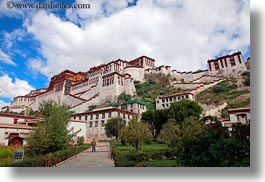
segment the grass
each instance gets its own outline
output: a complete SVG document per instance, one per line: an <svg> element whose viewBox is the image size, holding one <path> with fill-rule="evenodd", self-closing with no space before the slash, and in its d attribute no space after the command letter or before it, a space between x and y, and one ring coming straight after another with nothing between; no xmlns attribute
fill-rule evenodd
<svg viewBox="0 0 265 182"><path fill-rule="evenodd" d="M151 151L158 150L169 149L169 147L165 144L145 144L141 146L141 151ZM134 151L136 150L135 147L129 146L125 146L123 145L119 142L113 142L114 146L116 146L117 149L121 151Z"/></svg>
<svg viewBox="0 0 265 182"><path fill-rule="evenodd" d="M224 109L231 109L243 107L250 106L250 99L249 98L246 100L241 102L233 103L229 103L227 107Z"/></svg>
<svg viewBox="0 0 265 182"><path fill-rule="evenodd" d="M219 83L213 87L201 92L196 96L196 100L201 103L204 104L217 104L217 105L225 101L229 104L229 103L233 103L233 99L235 99L240 96L246 94L250 93L250 89L240 90L237 89L237 85L234 83L237 82L233 79L228 79Z"/></svg>
<svg viewBox="0 0 265 182"><path fill-rule="evenodd" d="M176 160L154 160L152 161L146 161L142 163L144 167L175 167L179 166Z"/></svg>

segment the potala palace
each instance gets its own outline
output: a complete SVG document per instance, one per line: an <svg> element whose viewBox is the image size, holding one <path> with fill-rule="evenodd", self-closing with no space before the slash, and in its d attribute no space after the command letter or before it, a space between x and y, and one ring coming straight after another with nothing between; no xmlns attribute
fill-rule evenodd
<svg viewBox="0 0 265 182"><path fill-rule="evenodd" d="M158 67L155 64L155 60L146 56L142 56L131 61L127 61L119 59L108 63L99 65L91 68L85 72L75 72L66 70L51 78L48 88L42 88L37 90L33 90L29 93L25 95L15 97L10 106L3 107L2 112L22 112L26 113L31 109L36 111L42 101L52 100L67 104L72 114L69 127L74 127L76 131L81 129L81 133L77 134L86 138L106 139L104 127L108 119L117 116L121 117L128 121L136 114L141 114L146 111L146 102L137 99L131 100L116 107L112 106L106 106L106 103L116 102L120 94L125 93L132 96L136 96L136 89L133 81L145 82L147 76L153 74L161 74L170 75L174 80L169 84L175 88L180 88L188 91L167 95L161 95L156 98L156 109L163 109L169 107L171 103L184 99L188 99L195 100L195 95L200 92L222 81L228 77L235 77L247 70L245 62L242 57L241 52L236 52L230 55L226 55L215 59L208 60L208 69L194 72L180 72L171 68L169 65L162 65ZM31 123L35 123L38 118L27 116L16 116L12 114L0 113L0 142L4 143L8 145L10 134L15 133L23 138L24 135L31 131ZM206 110L205 115L214 115L214 110ZM89 109L94 106L103 106L96 109Z"/></svg>

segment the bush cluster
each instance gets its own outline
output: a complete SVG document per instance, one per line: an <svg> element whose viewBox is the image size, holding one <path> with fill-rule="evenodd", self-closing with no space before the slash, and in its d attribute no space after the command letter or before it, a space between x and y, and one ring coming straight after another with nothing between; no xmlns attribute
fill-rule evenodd
<svg viewBox="0 0 265 182"><path fill-rule="evenodd" d="M47 164L47 156L45 155L37 155L39 156L31 157L26 157L23 161L14 163L12 164L6 165L6 167L45 167ZM52 153L51 162L52 165L55 165L55 162L59 162L58 163L67 159L73 156L86 149L88 147L72 147L67 149Z"/></svg>
<svg viewBox="0 0 265 182"><path fill-rule="evenodd" d="M9 164L12 163L13 159L14 149L9 147L0 147L0 166L4 166Z"/></svg>
<svg viewBox="0 0 265 182"><path fill-rule="evenodd" d="M167 159L174 159L176 156L176 150L165 149L156 151L138 151L140 152L134 151L121 151L114 148L113 149L113 154L114 162L116 167L130 167L141 166L141 163L145 161L149 161Z"/></svg>

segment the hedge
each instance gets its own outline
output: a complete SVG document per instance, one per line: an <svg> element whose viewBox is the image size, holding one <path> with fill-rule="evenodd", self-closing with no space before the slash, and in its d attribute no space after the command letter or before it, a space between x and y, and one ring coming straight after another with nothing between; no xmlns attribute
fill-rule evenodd
<svg viewBox="0 0 265 182"><path fill-rule="evenodd" d="M168 159L175 159L176 157L176 150L169 149L165 149L157 151L138 151L140 152L134 151L122 151L118 150L114 147L112 152L114 160L115 166L118 167L128 167L141 166L140 164L145 161L159 160Z"/></svg>
<svg viewBox="0 0 265 182"><path fill-rule="evenodd" d="M47 156L45 155L41 155L29 158L27 158L26 156L24 160L20 162L16 162L12 164L8 165L5 166L8 167L46 167L47 165ZM72 147L65 150L63 150L52 153L51 162L52 165L55 165L56 160L57 162L58 163L67 159L71 157L88 148L89 147Z"/></svg>

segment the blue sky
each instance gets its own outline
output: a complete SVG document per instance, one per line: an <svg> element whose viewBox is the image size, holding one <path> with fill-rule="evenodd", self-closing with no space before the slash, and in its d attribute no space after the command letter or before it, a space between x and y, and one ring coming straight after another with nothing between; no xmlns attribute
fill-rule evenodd
<svg viewBox="0 0 265 182"><path fill-rule="evenodd" d="M60 9L56 10L46 9L10 9L6 7L7 0L1 0L0 5L0 107L10 102L14 96L27 94L31 89L47 87L50 77L66 69L77 71L86 71L92 66L119 58L129 60L144 55L155 58L157 66L164 64L170 65L175 69L182 71L205 69L207 60L219 56L241 50L246 60L250 55L249 0L232 0L228 1L218 0L209 1L205 0L121 0L117 1L101 0L79 0L63 1L67 3L90 3L91 9ZM13 3L23 3L24 0L14 0ZM51 2L47 1L24 1L25 2ZM59 1L53 0L54 4Z"/></svg>

